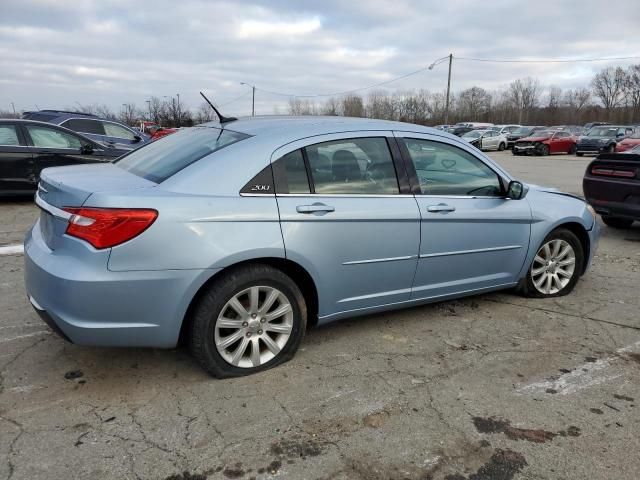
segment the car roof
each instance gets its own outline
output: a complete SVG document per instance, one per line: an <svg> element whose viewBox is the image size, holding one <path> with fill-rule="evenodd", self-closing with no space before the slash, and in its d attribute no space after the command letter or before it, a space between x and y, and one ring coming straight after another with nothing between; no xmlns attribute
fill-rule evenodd
<svg viewBox="0 0 640 480"><path fill-rule="evenodd" d="M441 136L445 135L452 138L456 137L434 128L401 122L363 118L332 116L281 116L272 115L268 116L242 117L234 121L221 124L225 129L254 136L270 136L275 143L283 144L303 138L333 133L360 131L388 131L392 130L431 134ZM210 127L221 128L220 122L209 122L201 125Z"/></svg>

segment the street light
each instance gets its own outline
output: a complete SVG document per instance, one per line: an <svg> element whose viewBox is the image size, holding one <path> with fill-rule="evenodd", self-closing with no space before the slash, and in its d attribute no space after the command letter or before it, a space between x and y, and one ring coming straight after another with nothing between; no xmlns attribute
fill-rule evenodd
<svg viewBox="0 0 640 480"><path fill-rule="evenodd" d="M252 116L255 116L255 92L256 88L255 85L252 85L244 82L240 82L241 85L245 85L251 87L252 89Z"/></svg>
<svg viewBox="0 0 640 480"><path fill-rule="evenodd" d="M449 55L436 60L427 68L432 71L434 67L440 63L448 59L449 60L448 75L447 89L446 93L445 116L444 123L448 125L449 105L450 92L451 76L451 72L453 56L454 55L450 54Z"/></svg>

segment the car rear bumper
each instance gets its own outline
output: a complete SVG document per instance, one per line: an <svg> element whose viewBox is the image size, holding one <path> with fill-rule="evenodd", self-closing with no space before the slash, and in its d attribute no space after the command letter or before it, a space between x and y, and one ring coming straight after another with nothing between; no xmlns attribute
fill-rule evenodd
<svg viewBox="0 0 640 480"><path fill-rule="evenodd" d="M82 345L103 346L171 348L177 344L182 322L190 302L201 285L218 270L178 270L113 272L77 261L71 256L49 250L41 237L37 223L25 238L25 283L27 294L33 306L42 319L57 333L70 342Z"/></svg>
<svg viewBox="0 0 640 480"><path fill-rule="evenodd" d="M583 145L577 144L576 147L576 152L578 153L595 154L604 152L607 148L599 145Z"/></svg>
<svg viewBox="0 0 640 480"><path fill-rule="evenodd" d="M583 181L583 188L587 202L601 215L610 216L640 220L640 184L616 180L585 177Z"/></svg>

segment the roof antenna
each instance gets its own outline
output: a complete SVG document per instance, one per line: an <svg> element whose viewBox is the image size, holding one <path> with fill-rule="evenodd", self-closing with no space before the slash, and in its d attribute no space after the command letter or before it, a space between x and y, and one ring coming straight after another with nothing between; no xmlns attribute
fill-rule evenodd
<svg viewBox="0 0 640 480"><path fill-rule="evenodd" d="M237 120L237 118L233 117L224 117L212 103L200 90L200 94L211 107L215 112L219 118L220 125L221 124L222 124L230 122Z"/></svg>

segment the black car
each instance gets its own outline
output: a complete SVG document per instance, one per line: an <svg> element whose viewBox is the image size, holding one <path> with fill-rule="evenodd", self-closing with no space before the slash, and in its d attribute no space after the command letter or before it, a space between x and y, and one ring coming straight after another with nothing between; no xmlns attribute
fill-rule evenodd
<svg viewBox="0 0 640 480"><path fill-rule="evenodd" d="M585 135L580 137L577 142L576 151L576 156L583 156L585 153L590 154L597 154L603 152L614 153L618 141L634 133L635 129L631 126L619 125L607 125L605 126L596 126L591 128Z"/></svg>
<svg viewBox="0 0 640 480"><path fill-rule="evenodd" d="M476 129L475 127L461 126L455 126L448 129L448 133L451 133L457 136L461 136L464 134Z"/></svg>
<svg viewBox="0 0 640 480"><path fill-rule="evenodd" d="M634 153L606 153L600 155L588 166L583 179L583 189L586 200L602 217L605 224L615 228L629 228L635 220L640 220L640 154Z"/></svg>
<svg viewBox="0 0 640 480"><path fill-rule="evenodd" d="M507 135L507 148L509 149L513 148L515 142L523 138L530 136L533 132L546 129L548 127L540 126L522 126L517 129L511 133Z"/></svg>
<svg viewBox="0 0 640 480"><path fill-rule="evenodd" d="M108 162L126 153L126 151L107 148L81 135L62 127L43 122L13 119L0 119L0 196L30 194L36 190L41 170L48 167L92 163Z"/></svg>

